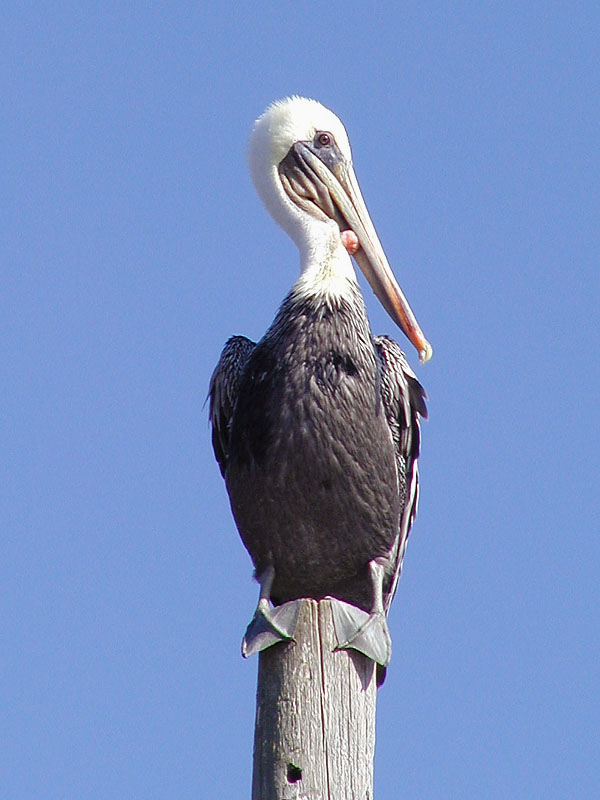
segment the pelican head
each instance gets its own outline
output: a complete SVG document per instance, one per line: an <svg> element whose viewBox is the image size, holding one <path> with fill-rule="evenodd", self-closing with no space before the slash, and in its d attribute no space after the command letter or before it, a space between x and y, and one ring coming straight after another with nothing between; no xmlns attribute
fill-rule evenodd
<svg viewBox="0 0 600 800"><path fill-rule="evenodd" d="M261 199L274 218L299 246L303 260L307 262L341 244L340 232L349 229L356 235L359 247L353 256L378 298L395 323L399 325L418 352L422 364L431 358L432 348L425 338L407 301L393 274L365 205L352 165L352 155L346 130L337 116L315 100L295 96L273 103L255 123L249 143L249 160L251 176Z"/></svg>

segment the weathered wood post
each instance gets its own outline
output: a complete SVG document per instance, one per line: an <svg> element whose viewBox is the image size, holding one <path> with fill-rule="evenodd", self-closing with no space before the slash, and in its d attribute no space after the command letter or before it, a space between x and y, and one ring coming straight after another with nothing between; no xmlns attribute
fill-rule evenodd
<svg viewBox="0 0 600 800"><path fill-rule="evenodd" d="M252 800L373 800L373 764L375 737L376 681L375 663L360 653L350 650L333 651L336 643L330 600L307 600L302 601L294 642L276 645L260 653L258 678L252 792Z"/></svg>

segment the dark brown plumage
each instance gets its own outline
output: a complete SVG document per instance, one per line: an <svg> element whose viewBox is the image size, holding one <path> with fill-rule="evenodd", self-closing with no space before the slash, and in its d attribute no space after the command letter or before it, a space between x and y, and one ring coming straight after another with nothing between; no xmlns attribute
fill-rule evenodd
<svg viewBox="0 0 600 800"><path fill-rule="evenodd" d="M359 287L336 303L288 295L268 333L256 346L243 336L229 339L210 382L210 408L215 454L225 479L238 529L259 574L270 564L276 569L271 598L275 604L300 597L320 597L331 595L369 610L373 594L367 569L369 561L378 557L385 561L384 601L387 609L394 593L410 527L415 516L418 491L419 415L426 416L425 395L396 342L386 337L372 338Z"/></svg>

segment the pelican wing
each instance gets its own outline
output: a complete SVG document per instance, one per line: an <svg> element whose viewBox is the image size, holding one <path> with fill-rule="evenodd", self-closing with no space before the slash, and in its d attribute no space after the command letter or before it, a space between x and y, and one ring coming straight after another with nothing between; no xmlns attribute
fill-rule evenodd
<svg viewBox="0 0 600 800"><path fill-rule="evenodd" d="M237 401L240 379L249 358L254 349L256 344L244 336L233 336L227 342L222 352L218 363L211 377L209 388L209 397L210 401L209 416L212 427L212 440L215 456L224 477L229 457L230 430L231 422Z"/></svg>
<svg viewBox="0 0 600 800"><path fill-rule="evenodd" d="M375 348L381 361L381 397L395 447L400 494L403 500L403 506L398 537L391 554L392 578L389 590L385 593L384 604L387 612L394 596L401 571L402 563L411 527L417 512L419 485L417 461L420 447L420 432L419 415L427 419L426 396L425 391L415 376L398 344L387 336L374 337Z"/></svg>

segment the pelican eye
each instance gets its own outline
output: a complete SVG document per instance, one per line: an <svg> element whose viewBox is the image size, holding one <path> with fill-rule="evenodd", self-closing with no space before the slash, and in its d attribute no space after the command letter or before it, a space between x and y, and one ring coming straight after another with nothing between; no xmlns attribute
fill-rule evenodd
<svg viewBox="0 0 600 800"><path fill-rule="evenodd" d="M332 141L332 137L330 133L322 132L316 135L317 143L321 146L325 147L330 145Z"/></svg>

